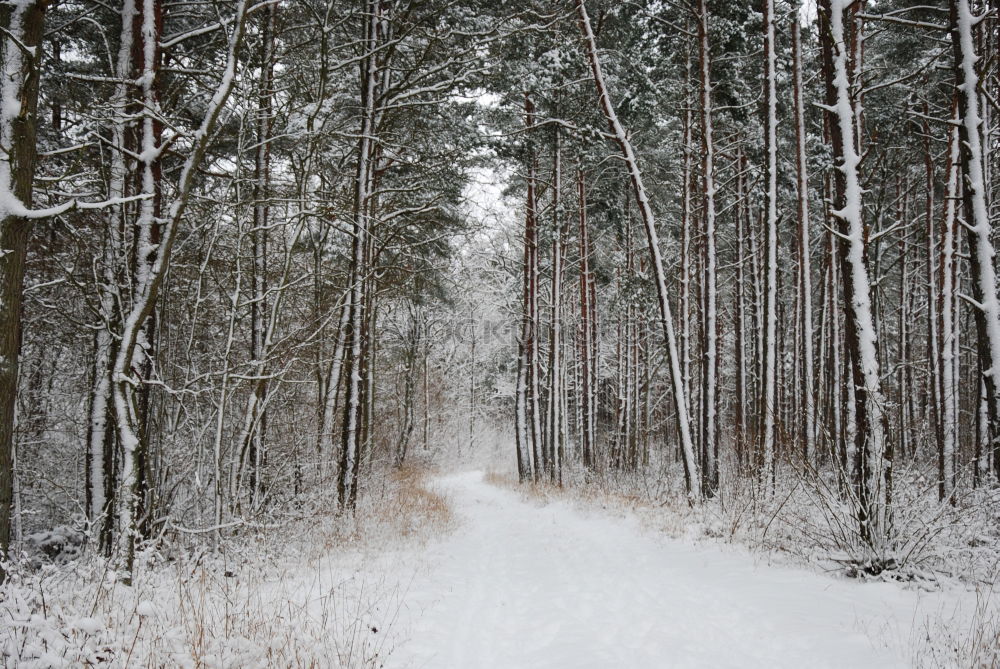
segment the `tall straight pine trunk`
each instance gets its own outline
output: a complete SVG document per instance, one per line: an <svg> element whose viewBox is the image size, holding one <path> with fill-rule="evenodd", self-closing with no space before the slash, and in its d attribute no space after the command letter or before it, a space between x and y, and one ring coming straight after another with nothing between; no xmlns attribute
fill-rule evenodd
<svg viewBox="0 0 1000 669"><path fill-rule="evenodd" d="M960 160L962 169L961 216L968 232L974 308L977 334L977 346L983 378L986 404L986 439L993 458L995 473L1000 476L1000 383L1000 303L998 296L994 246L991 239L992 228L987 202L986 162L984 158L984 137L989 135L990 129L984 126L984 117L979 90L981 81L979 69L983 56L977 53L974 33L984 18L973 13L969 0L952 0L950 4L951 32L958 93Z"/></svg>
<svg viewBox="0 0 1000 669"><path fill-rule="evenodd" d="M338 503L343 508L347 507L354 494L352 489L353 475L360 452L362 438L363 400L363 378L362 341L366 319L364 282L368 279L366 265L369 227L369 207L371 179L372 135L374 130L375 96L378 76L376 54L379 24L379 4L377 0L368 0L364 15L364 42L365 56L361 62L361 95L362 107L355 176L352 229L352 250L349 280L348 316L345 333L345 361L346 385L338 484Z"/></svg>
<svg viewBox="0 0 1000 669"><path fill-rule="evenodd" d="M795 17L791 23L793 58L793 94L796 135L796 155L799 268L798 272L802 330L802 365L801 396L804 409L802 435L803 453L807 466L815 466L817 429L813 340L812 284L808 173L806 154L806 133L803 94L801 40L799 21Z"/></svg>
<svg viewBox="0 0 1000 669"><path fill-rule="evenodd" d="M257 378L252 383L249 412L251 427L245 445L252 508L258 508L263 494L263 471L266 459L266 441L267 419L266 406L267 384L265 369L268 354L267 275L268 228L270 215L269 195L270 185L270 149L273 120L273 111L275 48L275 23L276 5L270 4L261 9L260 75L258 81L256 120L256 145L252 193L253 197L253 223L251 231L253 262L251 312L251 357Z"/></svg>
<svg viewBox="0 0 1000 669"><path fill-rule="evenodd" d="M163 7L160 0L126 0L122 13L122 36L129 34L131 47L130 66L118 74L130 78L135 88L124 107L130 122L126 125L125 142L127 150L138 156L131 176L136 182L135 192L143 196L131 217L133 247L131 251L132 275L131 297L133 319L126 322L133 342L131 347L120 346L112 379L119 380L115 411L122 445L120 490L115 499L120 509L116 510L117 534L124 543L120 550L126 566L131 571L136 537L146 536L150 485L149 463L150 451L151 386L146 382L153 376L156 351L157 309L155 298L141 314L136 310L155 278L162 241L162 168L160 160L163 128L159 113L161 75L159 42L163 29ZM123 369L131 370L135 380L126 387L119 381Z"/></svg>
<svg viewBox="0 0 1000 669"><path fill-rule="evenodd" d="M860 38L856 16L859 5L851 0L820 0L820 11L826 97L835 170L835 188L832 215L838 222L838 244L845 314L845 338L850 367L848 377L854 380L848 387L848 408L853 410L856 466L857 517L861 541L877 555L883 551L889 530L891 490L891 455L886 428L872 287L868 267L868 226L864 223L863 191L860 179L860 148L857 78L855 68L860 68L855 49Z"/></svg>
<svg viewBox="0 0 1000 669"><path fill-rule="evenodd" d="M596 417L597 411L596 392L596 291L590 267L591 253L586 206L586 188L584 169L578 169L579 243L579 264L580 318L581 322L579 354L580 365L581 443L584 468L591 469L595 466L594 450L596 445Z"/></svg>
<svg viewBox="0 0 1000 669"><path fill-rule="evenodd" d="M709 498L718 490L719 480L718 457L719 453L718 414L719 397L718 378L717 274L716 223L715 145L712 112L711 58L709 41L707 0L698 0L698 22L700 81L700 101L703 163L702 168L704 207L703 211L705 256L704 277L704 302L703 325L704 351L702 397L702 493Z"/></svg>
<svg viewBox="0 0 1000 669"><path fill-rule="evenodd" d="M943 219L941 228L939 329L940 335L940 350L936 357L939 367L937 375L940 419L938 431L939 499L955 503L954 495L957 473L957 458L959 431L959 399L957 365L959 353L958 340L958 320L955 315L957 290L956 282L957 252L957 210L961 195L961 173L958 122L949 127L947 174Z"/></svg>
<svg viewBox="0 0 1000 669"><path fill-rule="evenodd" d="M136 216L138 273L128 291L129 297L117 336L118 346L110 373L116 425L122 456L116 523L120 545L118 556L119 565L126 573L131 573L141 505L143 458L149 436L146 432L145 402L140 386L144 385L143 370L150 362L143 349L148 342L150 317L154 315L158 294L166 275L177 231L185 213L196 172L213 136L216 124L233 88L247 10L247 0L238 0L226 25L228 42L219 79L202 113L197 131L178 171L168 204L160 202L164 195L157 187L161 175L156 168L164 146L156 141L157 133L154 121L159 34L162 29L161 8L155 0L143 0L141 11L142 20L132 31L141 30L143 43L140 80L143 128L139 138L142 144L138 171L138 194L143 196ZM126 0L122 18L123 31L136 20L140 8L130 0Z"/></svg>
<svg viewBox="0 0 1000 669"><path fill-rule="evenodd" d="M763 0L765 64L764 73L765 107L766 111L764 120L766 161L765 166L765 258L764 262L765 284L764 307L764 353L761 392L759 402L761 428L761 468L759 474L765 485L769 485L774 475L775 461L775 423L778 410L776 399L778 342L777 337L777 237L778 233L777 190L777 115L775 34L774 21L774 0Z"/></svg>
<svg viewBox="0 0 1000 669"><path fill-rule="evenodd" d="M14 428L21 332L21 309L28 238L31 229L29 211L31 206L36 156L36 114L41 53L40 46L47 1L37 1L0 4L0 122L0 583L6 577L1 563L6 559L11 535L14 482Z"/></svg>
<svg viewBox="0 0 1000 669"><path fill-rule="evenodd" d="M540 426L538 395L538 327L537 310L538 254L538 238L535 199L535 181L536 163L533 140L531 133L534 125L534 106L529 94L525 93L526 162L527 166L522 278L522 319L519 346L515 411L519 476L520 480L537 479L542 467L542 459L539 446Z"/></svg>
<svg viewBox="0 0 1000 669"><path fill-rule="evenodd" d="M562 209L561 186L562 169L561 162L561 147L559 130L557 126L554 131L554 149L552 189L553 195L553 225L551 295L551 312L549 362L549 394L547 424L549 432L546 440L549 453L547 460L549 481L562 483L562 452L564 447L563 416L562 412L564 388L563 384L562 337L562 287L564 236L564 218Z"/></svg>

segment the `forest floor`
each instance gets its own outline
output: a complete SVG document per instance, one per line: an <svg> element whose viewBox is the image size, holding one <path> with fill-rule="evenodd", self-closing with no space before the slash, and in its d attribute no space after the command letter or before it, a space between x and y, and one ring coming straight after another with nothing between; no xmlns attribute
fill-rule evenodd
<svg viewBox="0 0 1000 669"><path fill-rule="evenodd" d="M101 560L92 557L35 571L20 571L0 591L0 667L370 667L429 669L634 669L672 667L977 667L991 664L971 660L977 629L1000 634L995 600L961 586L868 582L781 564L780 556L717 540L670 535L612 499L583 499L504 483L505 478L472 472L432 475L419 469L407 469L385 476L383 489L370 491L353 520L330 515L323 505L282 527L232 538L220 556L155 553L143 560L131 587L110 579Z"/></svg>
<svg viewBox="0 0 1000 669"><path fill-rule="evenodd" d="M960 620L975 607L974 598L957 591L923 592L894 583L865 583L799 569L771 565L737 547L678 540L644 529L635 517L560 501L545 503L487 483L480 471L446 476L433 482L458 513L458 529L408 557L416 560L393 630L398 640L387 666L450 668L767 667L886 667L919 665L923 641L938 633L942 619Z"/></svg>

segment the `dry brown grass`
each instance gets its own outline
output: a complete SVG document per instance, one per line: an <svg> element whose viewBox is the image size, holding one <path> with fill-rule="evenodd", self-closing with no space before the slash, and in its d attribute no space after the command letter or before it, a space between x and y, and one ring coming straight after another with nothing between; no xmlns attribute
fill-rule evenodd
<svg viewBox="0 0 1000 669"><path fill-rule="evenodd" d="M568 484L561 486L544 480L522 484L518 481L516 476L505 472L487 471L483 478L489 484L516 492L525 500L543 504L555 501L569 502L584 508L597 508L618 511L635 511L650 510L658 508L652 501L639 495L621 491L617 491L601 485L584 485Z"/></svg>
<svg viewBox="0 0 1000 669"><path fill-rule="evenodd" d="M362 494L354 512L334 514L322 511L322 504L314 514L295 522L285 534L297 536L297 548L312 559L317 559L348 546L355 550L378 552L401 541L426 541L452 529L456 518L448 499L432 482L435 471L421 465L408 465L401 468L387 466L372 477L371 483ZM333 498L325 508L335 505Z"/></svg>
<svg viewBox="0 0 1000 669"><path fill-rule="evenodd" d="M317 526L322 528L319 542L314 536L302 542L301 549L318 558L347 546L355 550L378 552L402 541L425 541L449 531L453 526L455 518L447 498L432 482L433 472L420 466L406 466L402 468L386 467L373 478L373 484L365 490L358 501L357 507L353 512L318 516L317 521L308 525L310 532L315 533Z"/></svg>
<svg viewBox="0 0 1000 669"><path fill-rule="evenodd" d="M410 466L405 466L394 470L390 474L390 494L386 504L379 505L375 510L375 517L371 520L381 525L400 538L425 538L443 533L452 527L456 518L447 498L430 481L430 472L425 468Z"/></svg>
<svg viewBox="0 0 1000 669"><path fill-rule="evenodd" d="M523 489L513 474L492 470L484 472L484 481L489 484L498 487L517 491L521 492Z"/></svg>

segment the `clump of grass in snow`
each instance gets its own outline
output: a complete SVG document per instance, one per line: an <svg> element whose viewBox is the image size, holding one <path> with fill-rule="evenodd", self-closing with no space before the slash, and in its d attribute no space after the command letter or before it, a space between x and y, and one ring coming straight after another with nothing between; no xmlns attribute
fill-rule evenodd
<svg viewBox="0 0 1000 669"><path fill-rule="evenodd" d="M971 616L962 616L960 612L942 611L935 617L924 621L911 645L913 666L922 669L943 669L957 667L969 669L990 669L1000 666L1000 612L993 601L994 586L977 589L977 605Z"/></svg>
<svg viewBox="0 0 1000 669"><path fill-rule="evenodd" d="M413 467L388 473L379 487L369 489L353 515L321 514L322 503L300 517L228 538L219 554L167 546L141 555L131 587L116 580L103 559L91 555L65 565L51 565L38 570L14 566L0 592L0 665L32 668L93 666L122 667L380 667L392 651L388 634L404 598L395 579L378 576L378 568L357 569L366 556L392 543L426 539L451 527L454 517L446 499L428 483L426 473Z"/></svg>

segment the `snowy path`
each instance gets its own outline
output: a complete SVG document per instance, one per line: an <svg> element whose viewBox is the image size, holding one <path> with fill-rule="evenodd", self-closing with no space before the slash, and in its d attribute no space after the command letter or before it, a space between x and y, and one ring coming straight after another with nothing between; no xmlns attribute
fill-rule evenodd
<svg viewBox="0 0 1000 669"><path fill-rule="evenodd" d="M918 595L890 584L856 584L801 570L757 565L746 555L644 533L635 521L576 510L564 503L538 506L484 482L480 473L466 473L437 480L462 518L462 525L450 536L432 544L409 565L416 570L394 628L397 639L387 666L444 669L723 667L905 667L907 658L894 656L887 648L909 640ZM873 633L861 631L865 622Z"/></svg>

